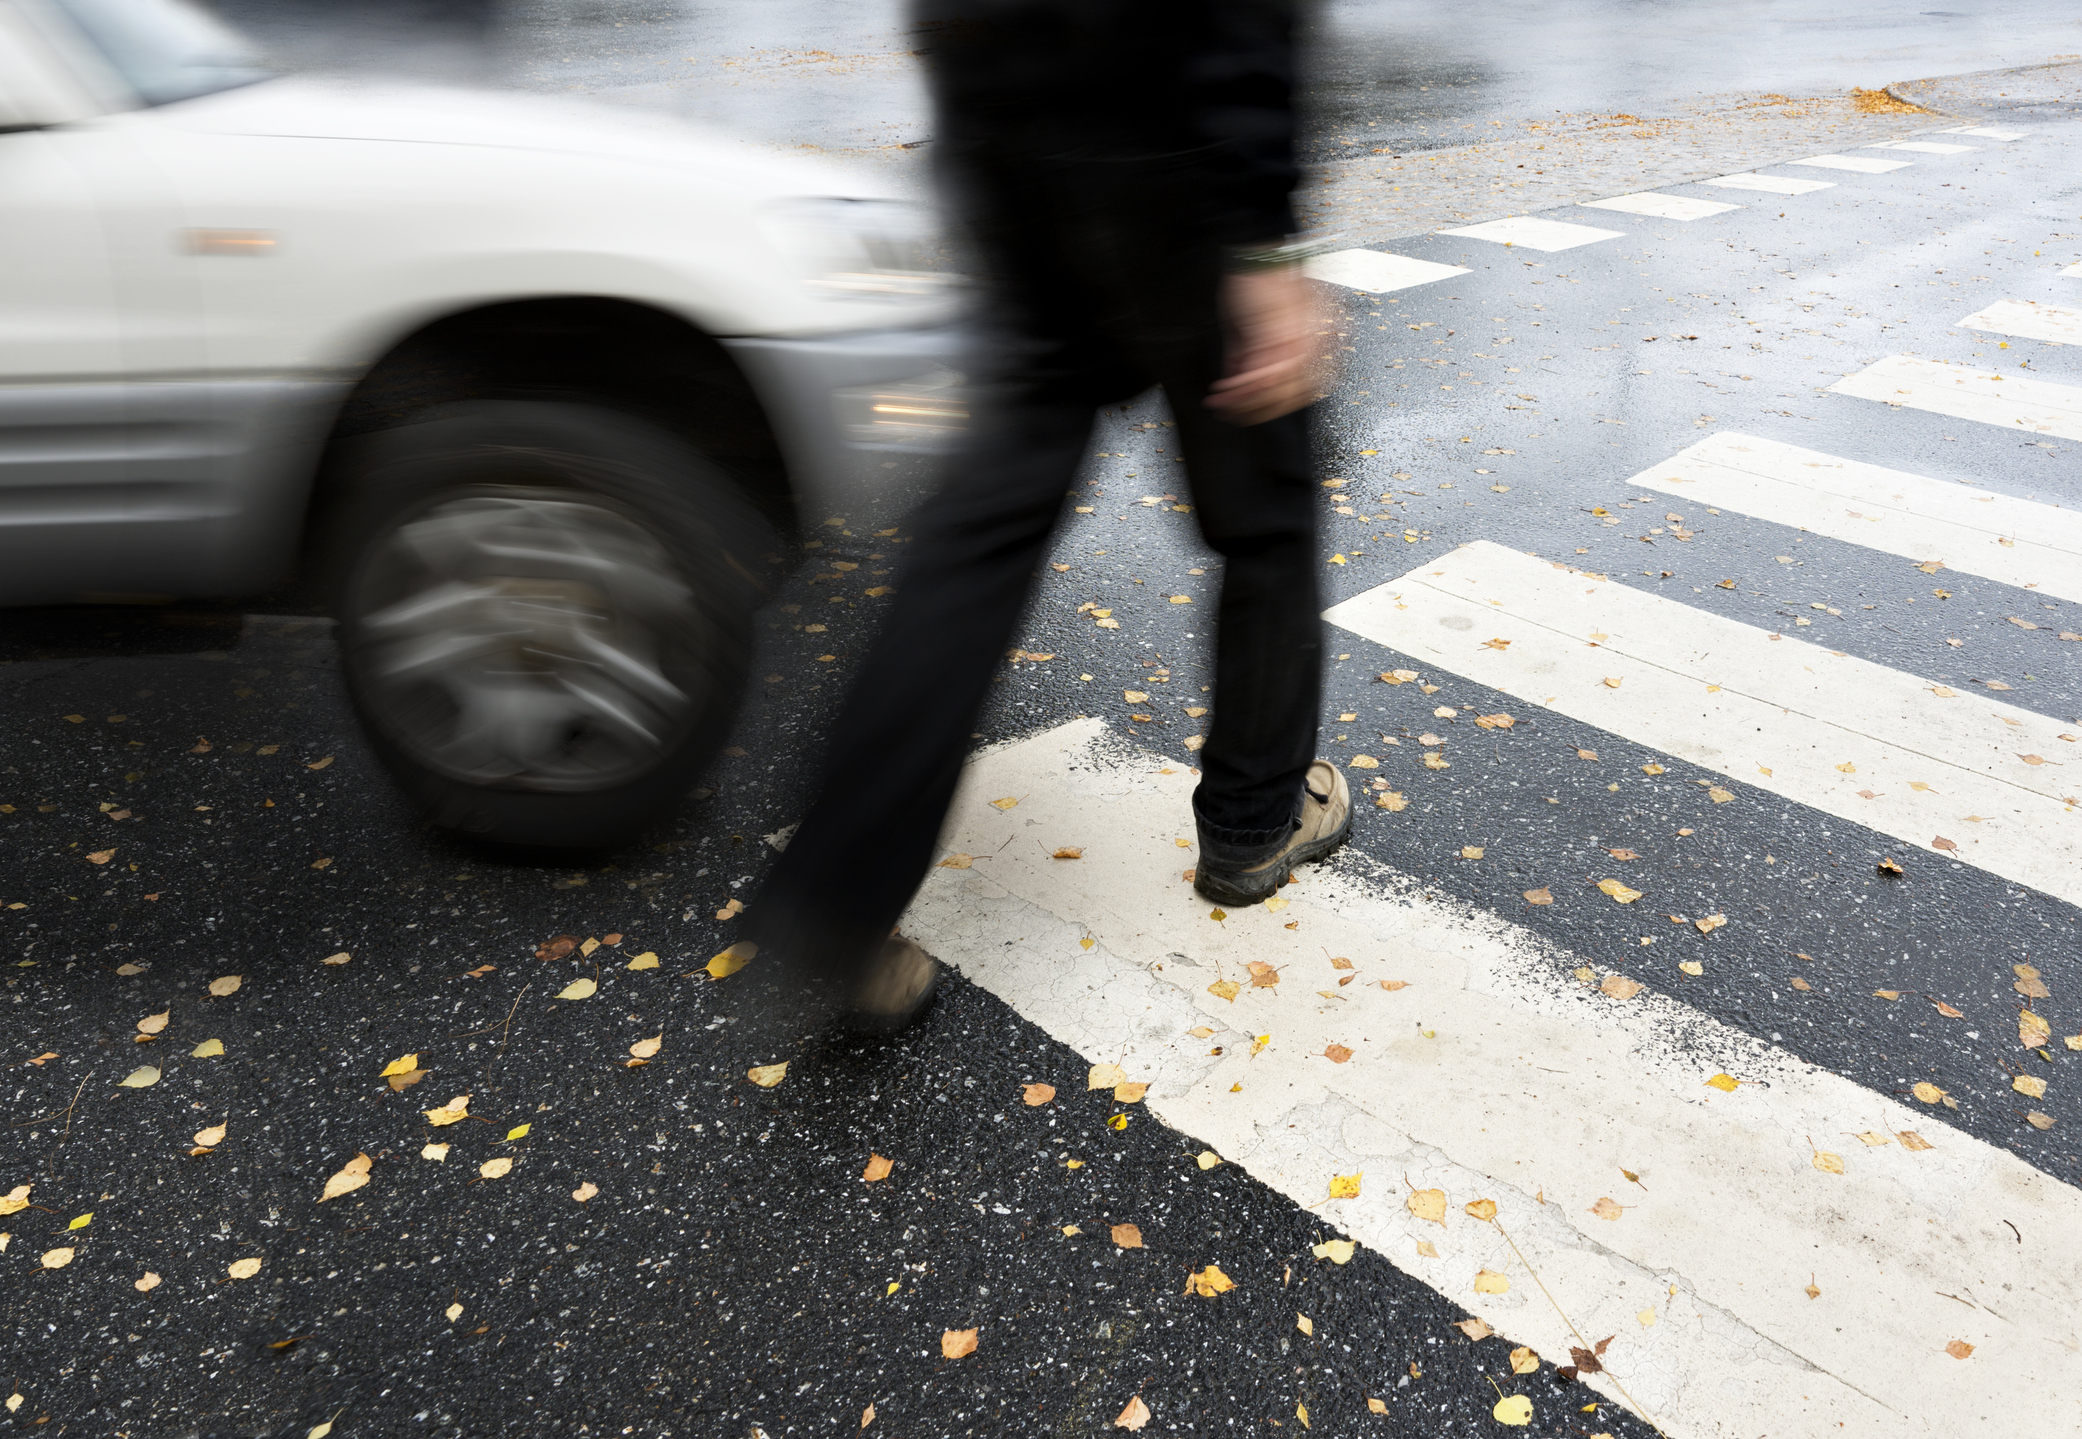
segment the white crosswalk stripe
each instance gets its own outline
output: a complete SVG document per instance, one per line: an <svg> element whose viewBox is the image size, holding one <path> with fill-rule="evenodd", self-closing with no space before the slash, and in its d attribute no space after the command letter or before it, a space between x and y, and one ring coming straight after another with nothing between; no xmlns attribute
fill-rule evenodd
<svg viewBox="0 0 2082 1439"><path fill-rule="evenodd" d="M1945 133L1971 135L1998 141L2007 142L2025 138L2029 131L1996 128L1980 126L1959 126L1941 130L1937 133Z"/></svg>
<svg viewBox="0 0 2082 1439"><path fill-rule="evenodd" d="M1795 177L1785 177L1749 172L1740 172L1704 180L1699 183L1724 187L1787 195L1802 195L1834 187L1836 183Z"/></svg>
<svg viewBox="0 0 2082 1439"><path fill-rule="evenodd" d="M1534 217L1511 217L1464 227L1445 229L1437 233L1472 238L1545 252L1556 252L1625 236L1623 232Z"/></svg>
<svg viewBox="0 0 2082 1439"><path fill-rule="evenodd" d="M1890 356L1828 387L1831 391L1977 422L2082 440L2082 388L2021 375L2013 376L1905 355Z"/></svg>
<svg viewBox="0 0 2082 1439"><path fill-rule="evenodd" d="M2029 339L2036 339L2058 344L2082 344L2082 310L2043 304L2034 301L2002 300L1960 321L1962 327Z"/></svg>
<svg viewBox="0 0 2082 1439"><path fill-rule="evenodd" d="M1872 144L1862 148L1885 149L1939 155L1950 155L1975 153L1983 147L1923 141L1891 141Z"/></svg>
<svg viewBox="0 0 2082 1439"><path fill-rule="evenodd" d="M2082 904L2082 746L2063 740L2062 726L2037 714L1488 543L1477 541L1327 611L1329 621L1411 657L1631 740L1646 751L1605 756L1633 767L1672 755L1799 803Z"/></svg>
<svg viewBox="0 0 2082 1439"><path fill-rule="evenodd" d="M1908 167L1911 162L1882 160L1872 157L1830 154L1789 161L1789 164L1870 174L1884 173Z"/></svg>
<svg viewBox="0 0 2082 1439"><path fill-rule="evenodd" d="M1603 209L1658 218L1691 221L1743 208L1737 205L1657 192L1641 192L1579 203L1581 207Z"/></svg>
<svg viewBox="0 0 2082 1439"><path fill-rule="evenodd" d="M1435 282L1470 272L1466 267L1447 265L1384 252L1360 248L1334 252L1318 256L1307 262L1305 269L1310 278L1369 293L1383 293Z"/></svg>
<svg viewBox="0 0 2082 1439"><path fill-rule="evenodd" d="M2027 1299L2082 1292L2082 1196L2009 1154L1651 991L1623 1001L1571 976L1573 960L1517 926L1427 901L1418 883L1352 854L1286 888L1278 910L1260 904L1217 920L1182 878L1193 776L1183 767L1119 746L1097 721L1081 721L981 754L972 762L947 842L992 864L934 871L904 921L905 931L1092 1063L1116 1063L1149 1088L1146 1109L1540 1354L1561 1355L1583 1333L1622 1336L1605 1356L1612 1373L1672 1439L1985 1434L1990 1417L2015 1412L2017 1376L2030 1376L2032 1412L2067 1412L2082 1401L2068 1309ZM1441 1222L1416 1217L1405 1197L1437 1187L1449 1202ZM1357 1199L1327 1199L1336 1175L1360 1175ZM1713 961L1714 937L1687 930L1687 953ZM1943 1357L1952 1337L1977 1346L1970 1366ZM1494 1225L1462 1212L1478 1198L1497 1204ZM1250 984L1252 962L1278 969L1276 986ZM1846 1153L1830 1173L1808 1137ZM1054 1141L1066 1158L1094 1157L1068 1134ZM1507 1280L1502 1294L1474 1287L1484 1269ZM1954 1298L1965 1284L2002 1314ZM1082 846L1081 861L1049 859L1055 846ZM1585 1381L1618 1404L1608 1376ZM1996 1215L2033 1237L2023 1248Z"/></svg>
<svg viewBox="0 0 2082 1439"><path fill-rule="evenodd" d="M1630 478L1629 486L1655 490L1695 503L1746 514L1920 562L1937 561L1948 569L2082 603L2082 512L1836 457L1772 440L1721 432Z"/></svg>

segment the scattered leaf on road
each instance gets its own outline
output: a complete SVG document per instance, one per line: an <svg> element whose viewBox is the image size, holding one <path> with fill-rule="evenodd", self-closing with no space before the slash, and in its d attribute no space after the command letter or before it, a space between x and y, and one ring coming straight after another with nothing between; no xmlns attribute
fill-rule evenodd
<svg viewBox="0 0 2082 1439"><path fill-rule="evenodd" d="M320 1198L321 1203L363 1187L370 1182L371 1158L365 1153L358 1153L356 1157L347 1162L342 1169L327 1180Z"/></svg>
<svg viewBox="0 0 2082 1439"><path fill-rule="evenodd" d="M1513 1372L1517 1374L1526 1374L1536 1372L1540 1366L1540 1360L1537 1354L1529 1348L1521 1346L1512 1350L1509 1356L1509 1361Z"/></svg>
<svg viewBox="0 0 2082 1439"><path fill-rule="evenodd" d="M442 1142L430 1142L423 1147L421 1152L422 1158L436 1162L444 1162L451 1147L450 1143Z"/></svg>
<svg viewBox="0 0 2082 1439"><path fill-rule="evenodd" d="M1211 1298L1235 1288L1234 1283L1217 1265L1209 1264L1205 1269L1189 1275L1187 1292Z"/></svg>
<svg viewBox="0 0 2082 1439"><path fill-rule="evenodd" d="M470 1094L464 1094L452 1098L447 1105L423 1111L425 1117L429 1124L440 1127L453 1124L467 1117Z"/></svg>
<svg viewBox="0 0 2082 1439"><path fill-rule="evenodd" d="M1405 1202L1409 1212L1418 1218L1436 1223L1443 1227L1447 1201L1444 1190L1433 1188L1416 1190L1408 1195Z"/></svg>
<svg viewBox="0 0 2082 1439"><path fill-rule="evenodd" d="M156 1067L147 1065L137 1068L120 1082L120 1087L141 1088L156 1084L161 1076L161 1071Z"/></svg>
<svg viewBox="0 0 2082 1439"><path fill-rule="evenodd" d="M1643 892L1629 887L1617 879L1609 878L1599 881L1597 888L1621 904L1629 904L1639 899Z"/></svg>
<svg viewBox="0 0 2082 1439"><path fill-rule="evenodd" d="M261 1257L247 1257L232 1262L227 1268L227 1273L231 1278L241 1280L253 1277L259 1273L263 1263Z"/></svg>
<svg viewBox="0 0 2082 1439"><path fill-rule="evenodd" d="M784 1061L777 1064L753 1067L747 1071L747 1078L758 1087L771 1088L780 1084L785 1077L790 1062Z"/></svg>
<svg viewBox="0 0 2082 1439"><path fill-rule="evenodd" d="M1590 1212L1605 1220L1616 1221L1623 1217L1624 1208L1608 1197L1601 1197L1590 1207Z"/></svg>
<svg viewBox="0 0 2082 1439"><path fill-rule="evenodd" d="M582 1000L592 997L597 991L598 986L595 980L589 977L581 977L559 991L555 997L560 1000L573 1001Z"/></svg>
<svg viewBox="0 0 2082 1439"><path fill-rule="evenodd" d="M1975 1346L1962 1340L1953 1339L1945 1345L1945 1352L1955 1359L1963 1360L1969 1357L1974 1351Z"/></svg>
<svg viewBox="0 0 2082 1439"><path fill-rule="evenodd" d="M954 1360L973 1354L977 1349L979 1330L972 1328L964 1330L949 1330L942 1332L941 1351L944 1358Z"/></svg>
<svg viewBox="0 0 2082 1439"><path fill-rule="evenodd" d="M216 997L225 997L235 992L242 986L242 975L228 975L211 981L207 987L209 994Z"/></svg>
<svg viewBox="0 0 2082 1439"><path fill-rule="evenodd" d="M1111 1239L1121 1249L1139 1249L1145 1246L1138 1226L1131 1223L1123 1223L1111 1226Z"/></svg>
<svg viewBox="0 0 2082 1439"><path fill-rule="evenodd" d="M1114 1427L1134 1431L1138 1431L1145 1427L1152 1416L1150 1409L1139 1396L1133 1396L1115 1419Z"/></svg>
<svg viewBox="0 0 2082 1439"><path fill-rule="evenodd" d="M191 1057L218 1057L223 1055L225 1051L223 1043L220 1039L212 1038L203 1041L197 1045L190 1051Z"/></svg>
<svg viewBox="0 0 2082 1439"><path fill-rule="evenodd" d="M1473 1282L1473 1287L1477 1293L1490 1294L1502 1294L1509 1290L1509 1279L1501 1273L1484 1268L1479 1270Z"/></svg>
<svg viewBox="0 0 2082 1439"><path fill-rule="evenodd" d="M871 1153L862 1173L862 1182L874 1182L886 1179L893 1170L893 1161L883 1156Z"/></svg>
<svg viewBox="0 0 2082 1439"><path fill-rule="evenodd" d="M41 1258L42 1267L49 1269L63 1268L74 1260L75 1250L69 1247L60 1247L46 1251Z"/></svg>
<svg viewBox="0 0 2082 1439"><path fill-rule="evenodd" d="M1455 1322L1453 1326L1459 1329L1471 1340L1478 1341L1491 1336L1494 1332L1487 1323L1478 1317L1471 1317L1464 1320Z"/></svg>
<svg viewBox="0 0 2082 1439"><path fill-rule="evenodd" d="M1354 1254L1356 1246L1353 1240L1345 1239L1333 1239L1314 1245L1311 1251L1314 1257L1321 1259L1326 1258L1339 1265L1348 1263Z"/></svg>
<svg viewBox="0 0 2082 1439"><path fill-rule="evenodd" d="M1029 1107L1037 1107L1047 1104L1057 1096L1054 1086L1044 1083L1031 1083L1023 1086L1022 1095L1024 1104Z"/></svg>
<svg viewBox="0 0 2082 1439"><path fill-rule="evenodd" d="M482 1162L479 1170L480 1176L488 1180L503 1177L511 1171L514 1163L513 1158L503 1156Z"/></svg>
<svg viewBox="0 0 2082 1439"><path fill-rule="evenodd" d="M1112 1088L1127 1081L1126 1073L1119 1065L1110 1063L1091 1066L1088 1075L1088 1091Z"/></svg>
<svg viewBox="0 0 2082 1439"><path fill-rule="evenodd" d="M599 1193L597 1185L590 1181L586 1181L572 1191L572 1197L576 1202L584 1203L594 1197Z"/></svg>

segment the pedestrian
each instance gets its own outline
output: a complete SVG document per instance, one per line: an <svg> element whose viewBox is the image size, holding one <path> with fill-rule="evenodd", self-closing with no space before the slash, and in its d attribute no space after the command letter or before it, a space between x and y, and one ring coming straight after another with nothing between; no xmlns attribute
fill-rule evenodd
<svg viewBox="0 0 2082 1439"><path fill-rule="evenodd" d="M1197 890L1220 904L1266 899L1296 866L1329 855L1350 831L1349 791L1337 766L1315 757L1322 649L1308 408L1318 394L1318 317L1294 235L1293 0L922 0L918 16L935 100L939 176L980 266L985 294L973 427L942 488L909 522L914 534L885 629L867 657L830 741L820 794L747 912L747 935L868 1030L901 1029L929 1004L939 966L893 926L929 868L991 678L1017 627L1101 407L1161 385L1169 400L1203 538L1224 559L1218 612L1213 715L1193 804L1198 833Z"/></svg>

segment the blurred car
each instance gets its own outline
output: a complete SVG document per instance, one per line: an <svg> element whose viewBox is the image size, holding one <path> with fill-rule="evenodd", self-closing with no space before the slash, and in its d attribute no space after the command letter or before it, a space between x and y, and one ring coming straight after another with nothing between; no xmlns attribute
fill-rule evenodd
<svg viewBox="0 0 2082 1439"><path fill-rule="evenodd" d="M373 745L405 790L441 826L503 844L593 848L627 839L681 796L726 733L745 683L760 558L797 520L856 508L890 452L938 448L960 424L958 297L933 262L928 216L855 178L683 126L487 93L339 85L271 73L234 34L184 0L0 0L0 604L107 602L258 593L300 564L326 587L352 698Z"/></svg>

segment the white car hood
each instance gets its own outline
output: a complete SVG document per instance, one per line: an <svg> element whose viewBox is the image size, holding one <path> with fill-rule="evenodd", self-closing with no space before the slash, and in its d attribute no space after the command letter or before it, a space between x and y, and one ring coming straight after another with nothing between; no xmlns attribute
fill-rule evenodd
<svg viewBox="0 0 2082 1439"><path fill-rule="evenodd" d="M658 113L618 109L595 101L413 85L371 85L290 76L144 112L162 124L206 133L488 147L606 158L673 169L731 183L751 195L901 198L887 184L835 165L781 152Z"/></svg>

